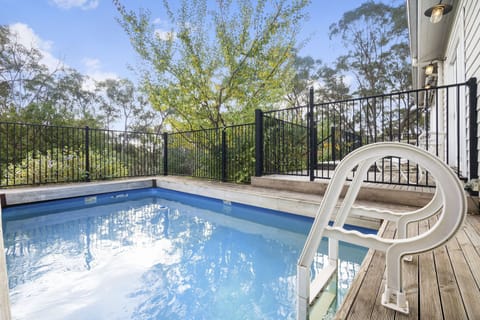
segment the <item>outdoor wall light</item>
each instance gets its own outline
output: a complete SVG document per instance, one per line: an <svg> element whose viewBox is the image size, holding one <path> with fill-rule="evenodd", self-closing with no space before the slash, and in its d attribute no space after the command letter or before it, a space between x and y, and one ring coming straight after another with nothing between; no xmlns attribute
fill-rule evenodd
<svg viewBox="0 0 480 320"><path fill-rule="evenodd" d="M431 63L425 67L425 75L430 76L428 75L432 75L434 71L434 67L435 67L433 63Z"/></svg>
<svg viewBox="0 0 480 320"><path fill-rule="evenodd" d="M425 11L425 16L430 17L430 22L435 24L436 23L440 22L443 16L444 15L448 13L452 10L452 6L448 4L444 4L440 3L442 2L441 0L438 4L430 8Z"/></svg>

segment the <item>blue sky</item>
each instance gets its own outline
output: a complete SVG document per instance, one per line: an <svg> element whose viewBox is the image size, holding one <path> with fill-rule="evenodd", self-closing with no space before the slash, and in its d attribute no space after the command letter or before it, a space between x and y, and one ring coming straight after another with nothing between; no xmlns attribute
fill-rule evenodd
<svg viewBox="0 0 480 320"><path fill-rule="evenodd" d="M51 65L55 65L59 59L67 65L98 80L103 80L110 77L123 77L134 79L135 75L127 66L135 66L139 61L124 32L114 18L119 16L110 0L0 0L0 25L11 25L18 34L19 40L26 44L30 44L39 48L45 56L44 63ZM330 62L342 52L341 45L328 39L328 29L331 23L338 21L344 12L355 8L365 1L359 0L346 0L338 1L312 0L312 4L308 8L310 18L304 23L300 39L311 39L299 54L308 55L326 62ZM149 9L152 13L152 18L161 21L168 20L162 9L161 0L123 0L122 2L129 10L141 7Z"/></svg>

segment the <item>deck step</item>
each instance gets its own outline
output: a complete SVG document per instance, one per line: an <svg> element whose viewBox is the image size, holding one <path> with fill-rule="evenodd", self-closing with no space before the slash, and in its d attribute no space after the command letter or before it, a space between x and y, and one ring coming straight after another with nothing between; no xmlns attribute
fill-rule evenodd
<svg viewBox="0 0 480 320"><path fill-rule="evenodd" d="M341 161L323 161L325 162L321 162L317 163L316 170L330 171L334 171L337 166L340 162ZM373 165L369 168L369 172L380 172L377 166ZM355 168L354 171L356 170Z"/></svg>

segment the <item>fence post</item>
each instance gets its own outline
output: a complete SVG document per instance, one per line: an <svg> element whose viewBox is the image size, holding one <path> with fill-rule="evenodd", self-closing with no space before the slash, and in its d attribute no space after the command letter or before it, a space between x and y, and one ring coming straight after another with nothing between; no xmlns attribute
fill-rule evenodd
<svg viewBox="0 0 480 320"><path fill-rule="evenodd" d="M221 141L222 155L221 172L221 176L222 182L226 182L227 180L227 152L226 133L225 128L223 128L221 132Z"/></svg>
<svg viewBox="0 0 480 320"><path fill-rule="evenodd" d="M168 175L168 133L164 132L163 135L163 175L166 176Z"/></svg>
<svg viewBox="0 0 480 320"><path fill-rule="evenodd" d="M316 122L314 118L314 90L312 86L309 91L309 109L307 121L308 138L309 146L309 156L308 163L309 177L310 181L314 181L315 177L315 171L317 164L317 137Z"/></svg>
<svg viewBox="0 0 480 320"><path fill-rule="evenodd" d="M85 126L85 180L86 182L90 182L90 161L89 148L90 150L89 141L89 127L87 126Z"/></svg>
<svg viewBox="0 0 480 320"><path fill-rule="evenodd" d="M331 143L331 157L334 165L335 165L336 157L336 150L335 146L336 142L335 133L336 129L333 125L330 129Z"/></svg>
<svg viewBox="0 0 480 320"><path fill-rule="evenodd" d="M474 179L478 178L478 136L477 125L478 127L477 118L477 78L471 78L467 81L467 85L469 89L469 156L470 170L469 179Z"/></svg>
<svg viewBox="0 0 480 320"><path fill-rule="evenodd" d="M263 172L264 159L263 158L264 147L263 126L263 113L260 109L256 109L255 112L255 176L259 177L262 176Z"/></svg>

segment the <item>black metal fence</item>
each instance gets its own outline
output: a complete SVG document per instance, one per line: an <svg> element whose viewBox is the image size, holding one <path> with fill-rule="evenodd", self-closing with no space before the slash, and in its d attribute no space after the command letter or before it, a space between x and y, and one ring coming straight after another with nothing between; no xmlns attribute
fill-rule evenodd
<svg viewBox="0 0 480 320"><path fill-rule="evenodd" d="M211 129L165 134L167 149L167 164L165 174L181 175L225 181L242 182L249 182L251 177L254 173L255 162L254 153L255 149L254 138L254 134L255 130L254 123L226 127L221 129Z"/></svg>
<svg viewBox="0 0 480 320"><path fill-rule="evenodd" d="M94 129L0 122L0 187L65 182L87 181L129 177L164 175L181 175L235 182L249 182L252 175L276 174L308 176L311 181L317 178L330 178L336 165L348 153L365 144L382 141L399 141L422 147L441 158L455 170L460 178L470 179L478 177L477 140L477 79L470 79L467 83L324 103L316 103L311 89L308 106L263 112L256 109L255 123L236 125L223 128L161 134ZM433 186L435 182L420 166L404 159L389 157L378 161L368 174L367 181L378 183Z"/></svg>
<svg viewBox="0 0 480 320"><path fill-rule="evenodd" d="M33 124L25 124L0 122L0 186L28 185L65 182L72 182L155 175L163 173L162 161L163 157L163 141L161 136L155 134L84 128L64 127Z"/></svg>
<svg viewBox="0 0 480 320"><path fill-rule="evenodd" d="M161 134L82 128L0 122L0 187L54 183L88 181L132 177L163 175L184 175L224 181L248 182L254 173L254 124L231 126L225 128Z"/></svg>
<svg viewBox="0 0 480 320"><path fill-rule="evenodd" d="M276 174L309 176L312 181L316 178L330 178L337 163L347 154L360 146L381 141L395 141L407 143L421 147L438 156L453 168L460 178L476 178L478 165L477 150L476 79L472 79L465 83L354 99L323 103L314 103L314 90L310 91L309 105L299 107L265 112L260 112L256 115L259 141L263 146L262 155L264 163L257 163L256 174ZM433 186L434 182L431 176L416 164L404 159L389 157L381 160L369 171L367 182L428 186Z"/></svg>

